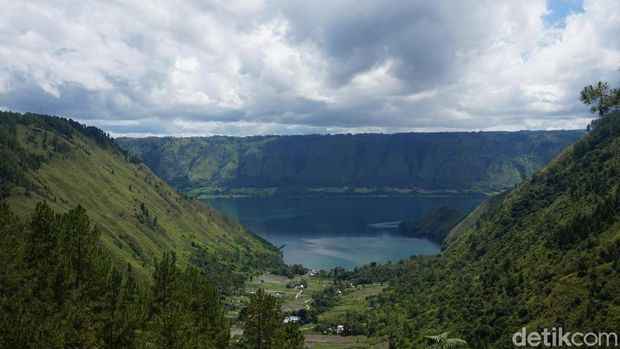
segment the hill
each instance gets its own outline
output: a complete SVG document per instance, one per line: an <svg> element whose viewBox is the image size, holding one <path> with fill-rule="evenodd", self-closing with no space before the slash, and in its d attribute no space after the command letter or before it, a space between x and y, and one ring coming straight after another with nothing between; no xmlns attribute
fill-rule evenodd
<svg viewBox="0 0 620 349"><path fill-rule="evenodd" d="M176 191L152 173L150 169L118 147L115 142L100 130L93 127L87 127L71 120L49 116L0 112L0 178L1 198L12 210L23 216L31 212L38 202L45 201L55 211L66 212L79 204L86 209L91 219L101 230L100 244L111 254L116 264L137 278L144 278L156 259L161 257L163 252L174 252L180 265L193 264L209 275L211 280L223 290L243 281L252 270L281 264L281 253L276 248L217 211Z"/></svg>
<svg viewBox="0 0 620 349"><path fill-rule="evenodd" d="M387 333L395 347L406 348L423 343L424 336L449 331L453 336L466 339L472 348L512 348L512 335L526 326L529 332L561 327L567 332L613 332L620 328L620 191L620 112L616 112L593 122L591 132L513 190L484 204L453 230L452 241L439 256L419 257L399 265L366 267L348 276L358 283L364 280L382 278L393 283L377 301L368 326L369 332Z"/></svg>
<svg viewBox="0 0 620 349"><path fill-rule="evenodd" d="M378 134L239 137L143 138L120 138L116 141L125 149L137 156L159 176L178 189L195 195L232 194L322 194L334 192L338 194L374 193L391 188L401 193L427 191L493 192L510 188L542 166L582 135L583 131L522 131L518 132L482 132Z"/></svg>
<svg viewBox="0 0 620 349"><path fill-rule="evenodd" d="M463 220L464 216L460 211L450 206L442 206L431 210L419 218L406 220L401 222L398 227L399 232L403 235L412 237L427 238L441 243L454 226Z"/></svg>
<svg viewBox="0 0 620 349"><path fill-rule="evenodd" d="M454 241L461 236L468 230L478 226L480 220L493 213L495 209L510 192L511 191L504 191L504 192L491 196L481 203L469 214L448 232L448 234L444 239L444 246Z"/></svg>

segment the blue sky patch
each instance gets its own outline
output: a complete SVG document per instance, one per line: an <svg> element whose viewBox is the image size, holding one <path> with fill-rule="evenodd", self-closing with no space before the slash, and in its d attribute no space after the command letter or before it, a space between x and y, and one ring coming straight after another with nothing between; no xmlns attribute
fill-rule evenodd
<svg viewBox="0 0 620 349"><path fill-rule="evenodd" d="M570 15L576 13L584 13L583 0L548 0L547 6L550 11L544 18L545 24L548 26L553 26L564 27L566 18Z"/></svg>

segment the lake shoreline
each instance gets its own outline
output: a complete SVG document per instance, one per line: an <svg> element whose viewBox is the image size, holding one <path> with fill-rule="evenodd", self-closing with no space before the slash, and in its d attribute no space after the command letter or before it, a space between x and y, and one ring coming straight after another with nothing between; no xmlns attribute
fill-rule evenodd
<svg viewBox="0 0 620 349"><path fill-rule="evenodd" d="M298 188L277 187L257 188L253 187L239 188L207 188L187 188L181 190L187 195L200 200L235 198L320 198L325 197L332 198L345 198L368 197L382 198L401 197L450 197L461 198L477 197L484 198L499 194L508 189L492 191L464 190L445 189L435 190L416 188L396 188L386 187L378 188L356 187L320 187Z"/></svg>

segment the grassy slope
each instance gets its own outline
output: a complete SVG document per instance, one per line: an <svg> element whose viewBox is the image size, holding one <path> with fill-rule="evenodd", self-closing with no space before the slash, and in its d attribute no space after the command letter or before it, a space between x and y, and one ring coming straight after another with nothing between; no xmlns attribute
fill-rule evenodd
<svg viewBox="0 0 620 349"><path fill-rule="evenodd" d="M196 195L217 193L217 187L234 193L236 188L248 191L252 188L276 188L292 190L319 188L401 188L431 190L463 190L489 192L509 188L550 160L583 133L579 131L524 132L493 132L404 134L382 135L377 134L308 136L220 137L118 139L120 145L138 156L164 180L176 187Z"/></svg>
<svg viewBox="0 0 620 349"><path fill-rule="evenodd" d="M486 203L451 234L454 241L440 256L417 259L404 265L401 274L383 296L383 315L391 324L390 333L398 348L421 344L423 336L447 331L468 340L474 348L512 348L511 335L523 326L531 330L561 326L567 331L617 331L620 326L620 201L620 112L598 122L592 133L585 137L496 203Z"/></svg>
<svg viewBox="0 0 620 349"><path fill-rule="evenodd" d="M139 277L143 277L155 258L160 258L163 251L174 251L182 264L187 263L197 245L204 248L229 270L245 271L279 259L281 254L272 246L247 231L237 223L204 204L184 197L154 175L145 165L131 162L119 149L113 146L103 147L94 140L78 132L74 132L70 138L50 130L41 130L32 125L17 125L18 144L29 153L35 153L45 157L46 161L37 171L28 170L26 176L34 186L31 191L19 186L12 189L12 195L6 200L14 211L26 213L39 201L46 200L57 210L64 211L79 204L86 208L90 217L102 230L102 243L113 256L115 261L125 269L128 262L134 274ZM54 139L60 144L66 145L67 152L55 152L50 148L42 149L43 138Z"/></svg>
<svg viewBox="0 0 620 349"><path fill-rule="evenodd" d="M363 313L369 311L371 306L368 300L371 297L379 295L385 287L379 283L372 283L374 284L360 285L353 289L345 289L343 295L335 306L327 311L319 315L319 321L327 323L331 326L333 326L344 323L348 315L352 313Z"/></svg>

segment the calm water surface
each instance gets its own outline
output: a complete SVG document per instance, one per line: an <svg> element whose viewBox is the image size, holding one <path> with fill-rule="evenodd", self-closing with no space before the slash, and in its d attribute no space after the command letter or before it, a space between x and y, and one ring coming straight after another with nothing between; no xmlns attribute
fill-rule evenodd
<svg viewBox="0 0 620 349"><path fill-rule="evenodd" d="M419 217L429 210L442 205L450 205L468 214L484 199L480 197L420 197L357 197L331 198L230 198L205 200L208 204L234 218L253 231L278 247L283 245L284 261L289 264L298 263L313 269L330 269L337 266L351 268L374 261L379 262L395 261L408 258L412 255L425 255L438 253L439 245L425 239L408 238L400 236L396 229L397 223L403 219Z"/></svg>

